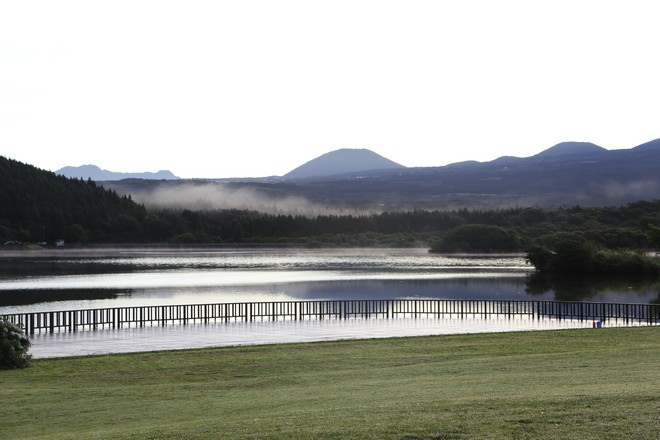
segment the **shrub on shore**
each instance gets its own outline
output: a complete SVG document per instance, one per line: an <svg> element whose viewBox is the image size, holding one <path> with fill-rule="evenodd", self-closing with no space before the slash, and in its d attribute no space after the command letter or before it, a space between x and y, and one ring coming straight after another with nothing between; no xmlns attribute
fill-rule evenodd
<svg viewBox="0 0 660 440"><path fill-rule="evenodd" d="M566 273L597 273L620 274L653 275L660 276L660 259L629 250L613 250L599 249L587 241L572 238L557 242L552 250L541 247L534 247L527 251L527 261L538 270L543 272Z"/></svg>
<svg viewBox="0 0 660 440"><path fill-rule="evenodd" d="M0 369L11 369L24 368L28 366L32 356L27 353L31 344L20 325L15 324L4 318L0 317Z"/></svg>

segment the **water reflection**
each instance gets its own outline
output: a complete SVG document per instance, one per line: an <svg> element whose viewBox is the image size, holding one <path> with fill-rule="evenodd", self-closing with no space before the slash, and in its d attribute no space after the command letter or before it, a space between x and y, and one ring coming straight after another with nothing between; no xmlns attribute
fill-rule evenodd
<svg viewBox="0 0 660 440"><path fill-rule="evenodd" d="M95 258L81 259L55 258L41 257L33 257L29 258L0 258L0 282L4 279L19 279L24 277L47 276L70 275L103 274L101 273L124 273L139 270L139 268L127 261L123 262L115 261L111 264L100 259Z"/></svg>
<svg viewBox="0 0 660 440"><path fill-rule="evenodd" d="M0 312L11 313L21 313L26 311L59 310L70 310L90 307L91 302L95 308L148 305L283 301L316 300L376 299L428 298L449 299L524 299L527 295L525 291L525 274L504 277L493 274L481 278L474 276L459 278L398 278L394 279L349 277L343 278L335 273L325 273L327 279L319 280L313 277L305 281L282 281L291 277L280 276L280 281L259 273L263 280L246 280L242 278L240 283L222 283L213 284L201 282L185 284L166 283L161 287L122 289L105 288L101 289L30 289L7 291L0 290Z"/></svg>
<svg viewBox="0 0 660 440"><path fill-rule="evenodd" d="M415 298L460 299L524 299L525 276L507 277L494 276L479 278L470 277L453 279L370 280L365 281L353 280L340 281L329 283L306 283L302 285L289 285L281 286L287 294L298 299L339 299L343 300L354 299L400 299Z"/></svg>
<svg viewBox="0 0 660 440"><path fill-rule="evenodd" d="M208 347L321 341L374 338L401 337L492 332L545 330L590 327L591 323L576 320L485 319L476 318L465 319L441 317L428 319L423 318L327 320L304 321L242 322L223 324L206 324L178 325L112 330L84 331L73 333L37 334L32 341L31 354L36 358L76 356L96 354L137 352Z"/></svg>
<svg viewBox="0 0 660 440"><path fill-rule="evenodd" d="M519 300L526 299L647 303L659 300L660 286L658 280L619 278L553 279L535 274L522 256L445 256L430 254L422 249L351 249L329 250L272 249L161 250L95 251L90 253L28 254L0 258L0 313L20 313L28 311L61 310L148 305L305 300L429 298L450 299L488 299Z"/></svg>
<svg viewBox="0 0 660 440"><path fill-rule="evenodd" d="M28 276L120 273L141 271L168 270L229 270L233 269L250 270L354 270L362 268L374 271L426 271L431 270L450 271L495 269L505 271L530 270L523 257L517 256L445 256L429 253L423 249L349 249L327 250L287 249L229 249L211 251L173 249L149 252L145 251L124 251L117 255L99 250L90 254L69 253L38 255L28 253L0 257L0 280L13 278L17 276Z"/></svg>
<svg viewBox="0 0 660 440"><path fill-rule="evenodd" d="M562 301L628 302L660 303L660 280L656 277L607 275L603 274L575 275L564 275L533 273L528 277L526 292L533 296L545 296L549 293L553 293L554 299Z"/></svg>
<svg viewBox="0 0 660 440"><path fill-rule="evenodd" d="M132 294L130 289L90 289L86 290L74 289L51 289L46 293L40 290L14 291L4 292L0 293L0 306L13 306L39 304L45 302L73 302L77 303L84 301L112 300Z"/></svg>

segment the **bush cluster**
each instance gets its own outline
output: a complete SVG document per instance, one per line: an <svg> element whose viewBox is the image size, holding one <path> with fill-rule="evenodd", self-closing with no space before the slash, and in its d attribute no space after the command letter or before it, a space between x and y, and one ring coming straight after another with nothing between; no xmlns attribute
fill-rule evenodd
<svg viewBox="0 0 660 440"><path fill-rule="evenodd" d="M25 334L22 327L9 321L5 318L0 317L0 369L9 369L24 368L28 366L32 356L27 353L31 344L28 337Z"/></svg>
<svg viewBox="0 0 660 440"><path fill-rule="evenodd" d="M629 275L641 275L660 276L660 259L632 251L600 249L594 244L584 239L572 237L556 242L552 250L537 246L530 248L527 253L527 260L538 270L542 272L584 274L591 273Z"/></svg>

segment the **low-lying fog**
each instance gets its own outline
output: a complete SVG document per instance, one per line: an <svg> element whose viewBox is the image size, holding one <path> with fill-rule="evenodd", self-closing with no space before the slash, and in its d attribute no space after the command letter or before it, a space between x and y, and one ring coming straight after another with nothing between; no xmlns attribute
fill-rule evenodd
<svg viewBox="0 0 660 440"><path fill-rule="evenodd" d="M136 190L130 191L133 200L150 208L172 208L196 210L235 209L257 211L270 214L301 215L311 217L326 214L343 215L356 214L358 210L339 206L333 206L312 202L302 197L292 196L270 196L249 188L231 188L220 183L187 184L159 186L154 189ZM360 210L361 214L370 213L364 210Z"/></svg>

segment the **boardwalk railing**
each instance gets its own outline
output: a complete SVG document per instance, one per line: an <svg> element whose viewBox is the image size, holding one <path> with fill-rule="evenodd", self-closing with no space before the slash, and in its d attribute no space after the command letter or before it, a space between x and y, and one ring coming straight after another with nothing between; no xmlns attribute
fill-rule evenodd
<svg viewBox="0 0 660 440"><path fill-rule="evenodd" d="M310 320L336 319L379 318L383 319L448 317L453 318L506 318L513 319L523 317L535 320L549 319L612 322L627 325L660 325L660 304L626 304L544 301L466 300L424 299L402 300L348 300L227 303L184 305L164 305L24 313L4 315L11 321L22 325L29 334L66 332L86 330L109 329L195 323Z"/></svg>

